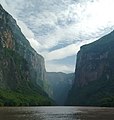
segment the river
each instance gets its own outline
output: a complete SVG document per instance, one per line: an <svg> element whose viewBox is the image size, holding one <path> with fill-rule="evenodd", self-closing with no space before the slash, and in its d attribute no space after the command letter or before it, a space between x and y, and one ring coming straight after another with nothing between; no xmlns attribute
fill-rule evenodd
<svg viewBox="0 0 114 120"><path fill-rule="evenodd" d="M109 108L93 107L57 107L53 106L55 107L0 107L0 120L114 120L114 108Z"/></svg>

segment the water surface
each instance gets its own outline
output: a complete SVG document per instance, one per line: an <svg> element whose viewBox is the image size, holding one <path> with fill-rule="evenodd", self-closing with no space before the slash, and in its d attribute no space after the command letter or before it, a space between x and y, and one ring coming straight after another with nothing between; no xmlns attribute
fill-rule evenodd
<svg viewBox="0 0 114 120"><path fill-rule="evenodd" d="M0 120L114 120L114 108L108 108L92 107L1 107L0 110Z"/></svg>

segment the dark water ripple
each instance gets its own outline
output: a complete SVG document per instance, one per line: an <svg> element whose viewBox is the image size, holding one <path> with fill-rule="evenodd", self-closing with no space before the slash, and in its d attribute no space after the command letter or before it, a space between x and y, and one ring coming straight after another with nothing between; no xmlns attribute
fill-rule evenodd
<svg viewBox="0 0 114 120"><path fill-rule="evenodd" d="M92 107L1 107L0 110L0 120L114 120L114 108L108 108Z"/></svg>

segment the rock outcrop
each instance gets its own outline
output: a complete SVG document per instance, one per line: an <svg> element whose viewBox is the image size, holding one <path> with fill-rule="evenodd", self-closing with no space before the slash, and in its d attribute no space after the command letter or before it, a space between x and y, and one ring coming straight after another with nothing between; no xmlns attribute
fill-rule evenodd
<svg viewBox="0 0 114 120"><path fill-rule="evenodd" d="M33 80L35 80L37 84L41 85L42 84L38 84L45 79L45 70L44 59L41 55L37 54L35 50L31 47L28 41L22 33L21 30L16 23L16 22L12 17L12 16L8 14L5 10L0 7L0 14L1 12L0 19L0 28L1 34L0 32L1 39L1 43L4 48L12 49L12 50L16 52L26 60L27 60L27 61L29 65L30 70L31 70L30 72Z"/></svg>
<svg viewBox="0 0 114 120"><path fill-rule="evenodd" d="M113 106L114 104L114 62L114 31L111 32L111 33L90 44L82 46L80 50L77 55L77 59L75 75L75 80L72 88L69 94L67 104L72 105L89 105L108 106Z"/></svg>
<svg viewBox="0 0 114 120"><path fill-rule="evenodd" d="M35 50L31 47L28 41L22 33L20 28L19 27L16 23L16 22L11 15L10 15L3 9L1 5L0 6L0 89L3 90L9 90L12 92L19 92L19 94L23 94L24 93L29 95L31 92L31 95L36 95L36 99L37 99L35 102L38 104L45 104L46 102L46 98L49 104L48 95L44 92L43 87L43 82L45 79L45 70L44 59L41 55L37 54ZM39 99L41 100L38 101L38 98ZM45 103L43 102L41 101L45 101Z"/></svg>

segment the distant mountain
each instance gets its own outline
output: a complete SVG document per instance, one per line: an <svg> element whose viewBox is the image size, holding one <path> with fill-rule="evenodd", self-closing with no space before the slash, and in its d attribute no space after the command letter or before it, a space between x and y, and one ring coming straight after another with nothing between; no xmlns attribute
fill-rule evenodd
<svg viewBox="0 0 114 120"><path fill-rule="evenodd" d="M114 106L114 31L111 32L111 33L92 43L87 45L82 46L81 49L78 53L77 57L77 61L75 75L75 80L73 84L72 88L69 93L69 95L67 101L67 105L86 105L105 106Z"/></svg>
<svg viewBox="0 0 114 120"><path fill-rule="evenodd" d="M52 104L47 94L43 91L45 76L45 69L44 60L42 56L36 53L32 47L30 45L28 41L22 33L21 30L14 19L3 9L1 5L0 6L0 105L48 105Z"/></svg>
<svg viewBox="0 0 114 120"><path fill-rule="evenodd" d="M67 74L60 72L47 72L46 75L46 79L49 86L49 89L48 94L50 94L51 98L55 101L57 105L64 105L68 94L68 92L71 88L74 77L74 73Z"/></svg>

